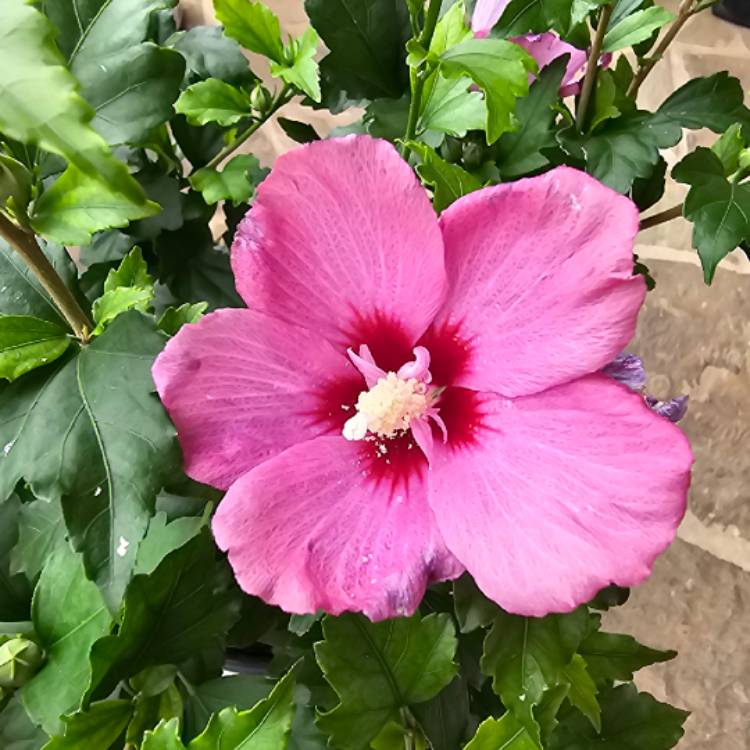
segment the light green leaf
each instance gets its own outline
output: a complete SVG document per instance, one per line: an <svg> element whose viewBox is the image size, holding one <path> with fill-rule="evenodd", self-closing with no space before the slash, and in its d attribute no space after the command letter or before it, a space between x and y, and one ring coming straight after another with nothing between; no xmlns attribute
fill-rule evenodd
<svg viewBox="0 0 750 750"><path fill-rule="evenodd" d="M506 708L523 726L537 744L541 744L540 729L534 714L534 707L540 704L545 692L561 683L564 669L568 666L588 627L588 612L584 606L567 615L549 615L543 618L529 618L502 613L497 618L485 641L481 665L483 672L492 676L494 690L501 698Z"/></svg>
<svg viewBox="0 0 750 750"><path fill-rule="evenodd" d="M215 122L223 126L231 125L250 115L251 109L250 97L247 92L217 79L209 79L195 84L184 90L175 104L175 111L186 116L188 122L194 125L204 125L210 122Z"/></svg>
<svg viewBox="0 0 750 750"><path fill-rule="evenodd" d="M140 248L134 247L123 259L117 269L110 270L104 284L105 293L124 287L153 287L154 282L148 271L148 267L143 258Z"/></svg>
<svg viewBox="0 0 750 750"><path fill-rule="evenodd" d="M262 3L249 0L214 0L214 6L217 18L224 27L225 34L234 39L244 48L264 56L278 63L284 63L284 50L279 21L275 14Z"/></svg>
<svg viewBox="0 0 750 750"><path fill-rule="evenodd" d="M626 17L610 28L605 35L603 45L603 52L614 52L627 47L631 47L650 38L653 33L675 18L674 14L657 5L637 11Z"/></svg>
<svg viewBox="0 0 750 750"><path fill-rule="evenodd" d="M661 651L644 646L630 636L597 631L589 635L580 646L578 651L587 664L587 671L596 682L612 680L631 681L635 672L648 665L669 661L677 656L676 651Z"/></svg>
<svg viewBox="0 0 750 750"><path fill-rule="evenodd" d="M48 739L48 735L32 723L21 701L17 692L0 712L0 746L5 750L40 750Z"/></svg>
<svg viewBox="0 0 750 750"><path fill-rule="evenodd" d="M446 133L458 137L464 137L469 130L483 130L487 119L487 109L484 98L478 91L471 90L473 85L470 78L448 79L436 72L434 84L425 94L425 98L418 126L418 131L432 130Z"/></svg>
<svg viewBox="0 0 750 750"><path fill-rule="evenodd" d="M24 574L33 582L42 570L47 560L61 547L67 544L65 525L59 501L49 502L42 500L36 500L30 503L23 503L20 508L18 540L11 553L10 566L12 572Z"/></svg>
<svg viewBox="0 0 750 750"><path fill-rule="evenodd" d="M7 387L0 409L0 444L6 447L0 479L0 496L7 496L21 478L27 481L36 498L62 501L68 530L76 547L82 550L89 575L100 585L113 610L118 609L135 561L136 548L147 528L157 493L180 463L174 429L154 393L150 370L155 356L163 347L165 339L150 320L135 311L120 315L105 331L75 357L65 355L61 363L36 371Z"/></svg>
<svg viewBox="0 0 750 750"><path fill-rule="evenodd" d="M198 322L203 316L208 306L206 302L201 302L193 304L187 303L183 304L178 307L170 307L166 309L160 318L157 324L159 329L168 335L173 336L184 325Z"/></svg>
<svg viewBox="0 0 750 750"><path fill-rule="evenodd" d="M105 142L90 125L94 110L77 94L77 82L64 66L54 40L54 28L42 14L23 0L4 0L0 6L0 99L4 105L0 110L0 131L17 140L38 144L47 150L65 157L79 172L98 182L103 190L121 194L121 202L129 204L132 213L146 210L146 199L142 190L129 174L125 165L114 158Z"/></svg>
<svg viewBox="0 0 750 750"><path fill-rule="evenodd" d="M280 78L286 83L293 86L316 102L321 102L320 76L318 64L315 58L319 41L318 35L314 28L308 27L298 40L292 40L284 62L270 65L270 74Z"/></svg>
<svg viewBox="0 0 750 750"><path fill-rule="evenodd" d="M24 212L30 200L33 180L32 176L28 169L20 162L6 154L0 153L0 208L4 207L10 197L12 200L12 208L14 212L19 211Z"/></svg>
<svg viewBox="0 0 750 750"><path fill-rule="evenodd" d="M32 225L37 232L63 245L84 245L90 242L94 233L107 229L124 227L131 221L159 214L160 206L149 201L133 202L123 194L97 179L82 172L72 163L35 204Z"/></svg>
<svg viewBox="0 0 750 750"><path fill-rule="evenodd" d="M268 696L248 711L238 711L232 707L224 709L212 717L205 731L189 743L189 750L273 750L286 747L291 729L294 712L294 702L293 698L294 682L293 672L289 671L277 684Z"/></svg>
<svg viewBox="0 0 750 750"><path fill-rule="evenodd" d="M602 724L601 732L597 733L586 718L578 712L572 712L562 720L547 746L549 750L651 750L669 750L677 745L684 733L682 726L688 717L689 713L657 701L647 693L639 693L633 684L625 684L607 691L601 696Z"/></svg>
<svg viewBox="0 0 750 750"><path fill-rule="evenodd" d="M109 700L93 704L87 711L80 711L62 719L65 725L64 736L53 737L42 750L108 750L124 730L133 712L133 703L129 700Z"/></svg>
<svg viewBox="0 0 750 750"><path fill-rule="evenodd" d="M66 331L55 323L29 316L0 315L0 377L12 381L30 371L57 359L66 351L72 342Z"/></svg>
<svg viewBox="0 0 750 750"><path fill-rule="evenodd" d="M345 615L338 618L326 617L323 623L324 641L315 645L316 658L326 678L338 695L341 703L318 718L318 725L331 739L332 743L355 750L365 747L391 719L397 719L401 708L429 700L450 683L456 673L456 665L453 660L457 644L450 616L433 614L421 619L419 615L373 623L359 615Z"/></svg>
<svg viewBox="0 0 750 750"><path fill-rule="evenodd" d="M409 146L420 158L421 164L417 167L417 171L423 182L432 187L434 192L433 203L435 210L440 213L457 199L482 187L478 179L456 164L451 164L443 160L433 149L426 145L410 141Z"/></svg>
<svg viewBox="0 0 750 750"><path fill-rule="evenodd" d="M158 511L151 520L146 534L139 546L134 570L134 574L144 574L148 575L154 572L165 557L172 552L180 548L197 535L206 524L207 519L203 517L188 516L177 518L168 523L166 513Z"/></svg>
<svg viewBox="0 0 750 750"><path fill-rule="evenodd" d="M487 120L486 127L488 143L494 143L503 133L513 131L517 125L514 113L517 98L527 95L529 90L528 73L536 71L536 64L532 57L521 47L508 41L495 39L472 39L447 50L440 56L440 66L444 74L454 77L468 76L484 91L487 108Z"/></svg>
<svg viewBox="0 0 750 750"><path fill-rule="evenodd" d="M163 721L153 730L145 733L141 750L186 750L180 738L179 723L178 719L172 719L168 721Z"/></svg>
<svg viewBox="0 0 750 750"><path fill-rule="evenodd" d="M466 22L467 14L464 0L458 0L444 13L437 23L428 51L438 56L448 49L459 44L472 35L471 31Z"/></svg>
<svg viewBox="0 0 750 750"><path fill-rule="evenodd" d="M597 731L601 731L601 713L597 698L597 687L588 672L586 662L579 654L575 654L571 662L563 671L564 678L570 686L567 696L572 705L576 707L590 722Z"/></svg>
<svg viewBox="0 0 750 750"><path fill-rule="evenodd" d="M191 184L202 193L204 199L209 206L223 200L230 200L236 205L248 201L254 193L257 185L266 177L267 170L262 169L256 157L248 154L244 154L235 157L228 162L221 171L207 167L197 170L191 177Z"/></svg>
<svg viewBox="0 0 750 750"><path fill-rule="evenodd" d="M735 123L727 129L723 135L711 146L712 152L716 154L724 166L724 172L727 177L737 171L739 164L740 155L745 147L745 142L742 132L742 127L739 123Z"/></svg>
<svg viewBox="0 0 750 750"><path fill-rule="evenodd" d="M541 750L540 746L532 739L522 724L517 721L509 711L500 719L488 718L480 725L474 738L466 745L465 750Z"/></svg>
<svg viewBox="0 0 750 750"><path fill-rule="evenodd" d="M32 613L35 631L46 653L46 664L19 692L30 717L50 734L57 734L61 728L60 716L80 705L90 678L89 651L94 642L108 632L111 626L111 619L100 593L95 585L87 579L80 557L66 547L61 547L46 564L34 594Z"/></svg>

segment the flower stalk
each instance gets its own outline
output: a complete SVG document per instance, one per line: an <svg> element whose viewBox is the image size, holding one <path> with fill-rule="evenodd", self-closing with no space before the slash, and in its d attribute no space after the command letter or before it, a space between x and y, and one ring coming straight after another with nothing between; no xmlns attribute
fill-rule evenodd
<svg viewBox="0 0 750 750"><path fill-rule="evenodd" d="M587 64L576 115L576 126L580 132L585 125L591 100L595 85L604 38L614 9L614 3L603 7L601 11Z"/></svg>
<svg viewBox="0 0 750 750"><path fill-rule="evenodd" d="M21 257L49 295L79 340L84 344L88 341L93 325L42 250L33 234L23 230L2 214L0 214L0 234Z"/></svg>

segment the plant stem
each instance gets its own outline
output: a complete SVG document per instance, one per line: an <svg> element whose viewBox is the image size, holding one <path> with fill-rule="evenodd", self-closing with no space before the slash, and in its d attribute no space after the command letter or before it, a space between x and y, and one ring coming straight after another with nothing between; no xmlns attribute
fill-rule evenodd
<svg viewBox="0 0 750 750"><path fill-rule="evenodd" d="M268 110L261 118L254 122L246 129L235 138L207 163L206 168L214 169L229 156L233 153L279 110L279 109L290 101L292 97L292 93L289 87L284 87L273 101Z"/></svg>
<svg viewBox="0 0 750 750"><path fill-rule="evenodd" d="M647 229L672 220L683 215L683 204L681 203L673 207L643 219L640 223L640 231Z"/></svg>
<svg viewBox="0 0 750 750"><path fill-rule="evenodd" d="M401 148L401 156L407 160L411 150L408 144L415 136L420 113L423 92L426 79L428 75L425 68L421 66L420 70L410 69L410 78L411 97L408 118L407 127ZM426 13L424 26L417 41L425 50L429 49L438 21L441 4L441 0L430 0Z"/></svg>
<svg viewBox="0 0 750 750"><path fill-rule="evenodd" d="M643 60L636 72L627 91L627 97L635 98L642 84L656 64L663 56L669 46L685 24L700 8L695 7L696 0L682 0L678 8L678 14L675 20L657 46L652 55Z"/></svg>
<svg viewBox="0 0 750 750"><path fill-rule="evenodd" d="M5 216L0 213L0 234L21 257L49 295L72 329L78 339L84 343L88 341L93 325L40 247L33 234L22 230Z"/></svg>
<svg viewBox="0 0 750 750"><path fill-rule="evenodd" d="M602 7L588 60L576 115L576 127L581 132L586 122L588 111L593 93L598 71L600 58L604 39L614 7L614 3Z"/></svg>

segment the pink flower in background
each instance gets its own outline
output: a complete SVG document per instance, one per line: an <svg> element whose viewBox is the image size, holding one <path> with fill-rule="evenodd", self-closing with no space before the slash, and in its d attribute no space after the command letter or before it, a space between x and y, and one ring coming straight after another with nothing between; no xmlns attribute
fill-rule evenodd
<svg viewBox="0 0 750 750"><path fill-rule="evenodd" d="M362 611L375 620L415 611L428 584L469 572L488 596L511 612L534 615L570 610L610 583L631 587L646 578L655 557L668 545L683 514L692 458L688 442L676 426L652 412L641 397L600 372L631 338L646 288L642 277L632 275L632 246L639 215L632 203L578 170L561 167L538 177L480 190L457 201L437 220L425 190L390 144L361 135L312 143L280 157L239 229L231 253L237 288L250 309L220 310L179 331L153 366L157 388L177 427L189 476L227 490L212 525L243 589L293 613Z"/></svg>

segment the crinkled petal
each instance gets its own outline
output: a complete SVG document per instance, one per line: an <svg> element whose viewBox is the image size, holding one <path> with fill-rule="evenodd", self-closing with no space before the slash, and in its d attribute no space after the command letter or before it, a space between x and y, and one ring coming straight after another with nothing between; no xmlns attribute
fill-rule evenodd
<svg viewBox="0 0 750 750"><path fill-rule="evenodd" d="M176 427L183 452L186 473L196 480L224 489L254 466L293 445L326 432L329 426L320 420L321 390L337 379L361 379L345 358L324 341L310 336L309 331L289 325L263 314L242 309L226 309L207 315L197 324L183 326L155 361L153 373L158 392Z"/></svg>
<svg viewBox="0 0 750 750"><path fill-rule="evenodd" d="M565 42L555 32L547 32L539 34L531 34L514 37L510 40L527 50L535 60L540 71L555 60L564 55L569 55L566 71L561 83L561 88L565 89L576 81L586 64L587 60L587 53Z"/></svg>
<svg viewBox="0 0 750 750"><path fill-rule="evenodd" d="M625 352L622 352L610 363L601 371L618 382L637 392L641 392L645 386L646 382L646 375L645 368L641 359L636 355Z"/></svg>
<svg viewBox="0 0 750 750"><path fill-rule="evenodd" d="M487 36L502 15L510 0L477 0L471 22L472 31L479 37Z"/></svg>
<svg viewBox="0 0 750 750"><path fill-rule="evenodd" d="M428 325L444 298L445 280L442 239L429 198L411 169L388 142L364 136L349 136L307 144L278 158L269 177L261 184L253 207L239 226L232 249L232 264L238 290L249 307L312 330L339 345L357 347L364 342L356 335L361 320L382 317L396 322L412 344Z"/></svg>
<svg viewBox="0 0 750 750"><path fill-rule="evenodd" d="M449 282L448 298L436 321L435 330L452 330L464 346L455 346L462 359L461 371L454 374L455 384L510 396L531 394L601 369L615 358L634 333L638 311L647 292L642 276L633 276L632 244L640 223L636 205L584 173L562 166L540 176L477 191L455 202L441 217Z"/></svg>
<svg viewBox="0 0 750 750"><path fill-rule="evenodd" d="M362 446L334 436L321 437L292 448L247 473L231 486L214 517L213 528L218 545L227 552L239 584L245 591L293 613L361 611L374 620L411 614L417 609L428 583L458 576L464 569L446 549L427 503L424 480L416 476L406 484L395 487L388 481L374 482L367 468L370 459L363 453Z"/></svg>
<svg viewBox="0 0 750 750"><path fill-rule="evenodd" d="M569 611L592 597L602 588L612 583L623 586L637 585L649 575L653 561L673 539L685 509L692 457L688 441L677 427L650 411L641 397L602 375L593 375L536 395L512 400L489 394L482 394L482 424L471 443L444 446L436 440L429 482L429 499L448 547L466 567L486 595L510 612L531 616Z"/></svg>

